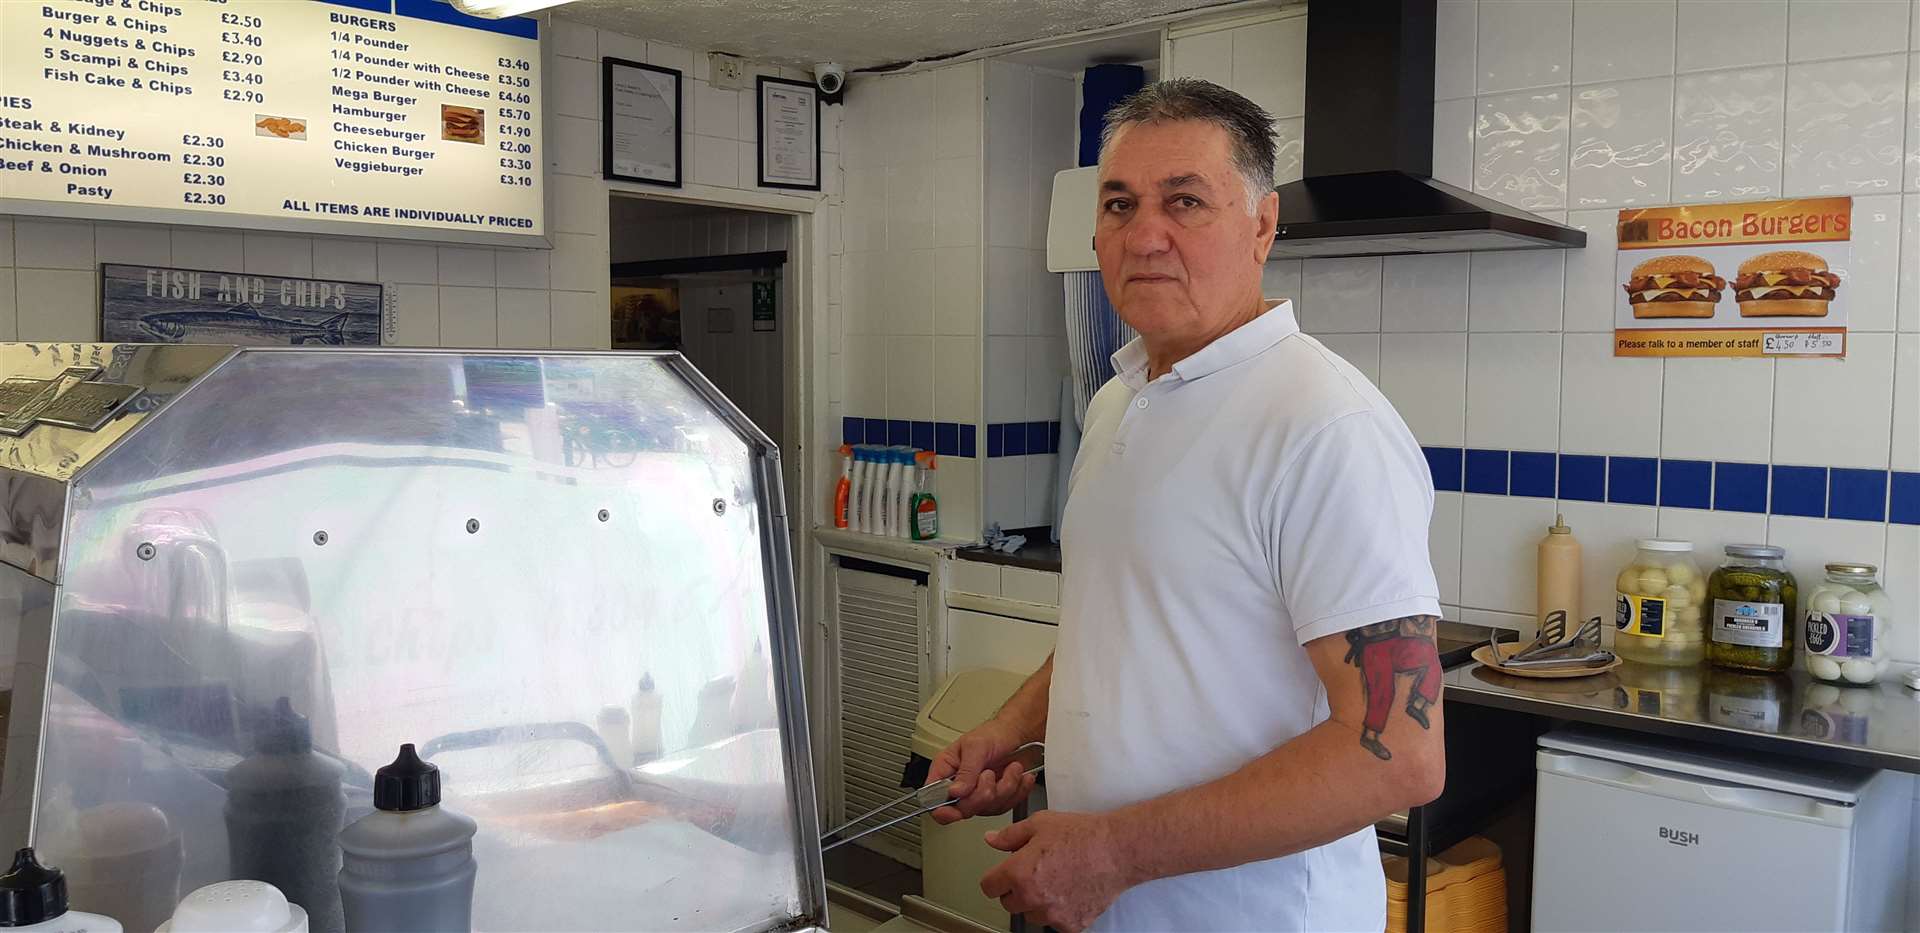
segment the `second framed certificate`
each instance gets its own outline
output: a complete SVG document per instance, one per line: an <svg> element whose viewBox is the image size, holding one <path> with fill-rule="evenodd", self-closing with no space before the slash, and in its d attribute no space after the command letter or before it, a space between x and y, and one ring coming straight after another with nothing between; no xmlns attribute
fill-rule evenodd
<svg viewBox="0 0 1920 933"><path fill-rule="evenodd" d="M681 120L682 116L682 77L679 70L607 57L603 61L603 175L608 179L676 187L682 186Z"/></svg>

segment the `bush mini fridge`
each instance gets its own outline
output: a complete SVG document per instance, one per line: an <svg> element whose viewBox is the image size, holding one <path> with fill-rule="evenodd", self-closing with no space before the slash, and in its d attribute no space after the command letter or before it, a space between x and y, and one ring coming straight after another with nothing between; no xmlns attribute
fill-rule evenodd
<svg viewBox="0 0 1920 933"><path fill-rule="evenodd" d="M1905 919L1914 792L1912 775L1818 763L1776 755L1760 756L1597 730L1565 729L1543 736L1539 742L1532 928L1536 931L1859 931L1912 929Z"/></svg>

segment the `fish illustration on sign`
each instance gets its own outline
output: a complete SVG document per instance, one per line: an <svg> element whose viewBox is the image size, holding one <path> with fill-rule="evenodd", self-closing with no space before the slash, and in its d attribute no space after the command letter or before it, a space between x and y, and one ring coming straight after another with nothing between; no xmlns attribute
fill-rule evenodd
<svg viewBox="0 0 1920 933"><path fill-rule="evenodd" d="M107 343L192 343L261 346L378 346L392 329L384 287L375 283L116 264L100 264L100 339Z"/></svg>
<svg viewBox="0 0 1920 933"><path fill-rule="evenodd" d="M220 342L248 337L266 337L293 345L316 344L338 346L346 344L346 329L353 315L349 313L339 314L317 323L307 323L265 315L248 303L217 311L184 311L151 313L138 318L139 328L163 342L174 343L186 341L190 330Z"/></svg>

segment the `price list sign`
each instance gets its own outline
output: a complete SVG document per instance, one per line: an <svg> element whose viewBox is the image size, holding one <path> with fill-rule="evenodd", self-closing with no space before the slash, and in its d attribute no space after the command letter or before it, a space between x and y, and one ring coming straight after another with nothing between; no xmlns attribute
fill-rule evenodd
<svg viewBox="0 0 1920 933"><path fill-rule="evenodd" d="M21 213L427 237L478 242L524 243L545 233L542 164L540 44L535 19L486 20L465 15L439 0L0 0L0 210Z"/></svg>

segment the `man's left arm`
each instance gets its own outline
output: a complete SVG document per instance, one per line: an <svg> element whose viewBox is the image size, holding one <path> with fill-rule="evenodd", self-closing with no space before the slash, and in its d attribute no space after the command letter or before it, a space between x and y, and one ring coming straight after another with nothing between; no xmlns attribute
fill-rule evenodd
<svg viewBox="0 0 1920 933"><path fill-rule="evenodd" d="M1046 811L987 836L990 845L1015 853L983 878L982 889L1009 909L1067 931L1089 926L1125 889L1162 877L1223 868L1284 856L1336 841L1404 808L1428 802L1440 794L1445 776L1440 670L1432 616L1415 616L1378 623L1316 639L1304 646L1328 695L1329 719L1221 779L1097 815Z"/></svg>

